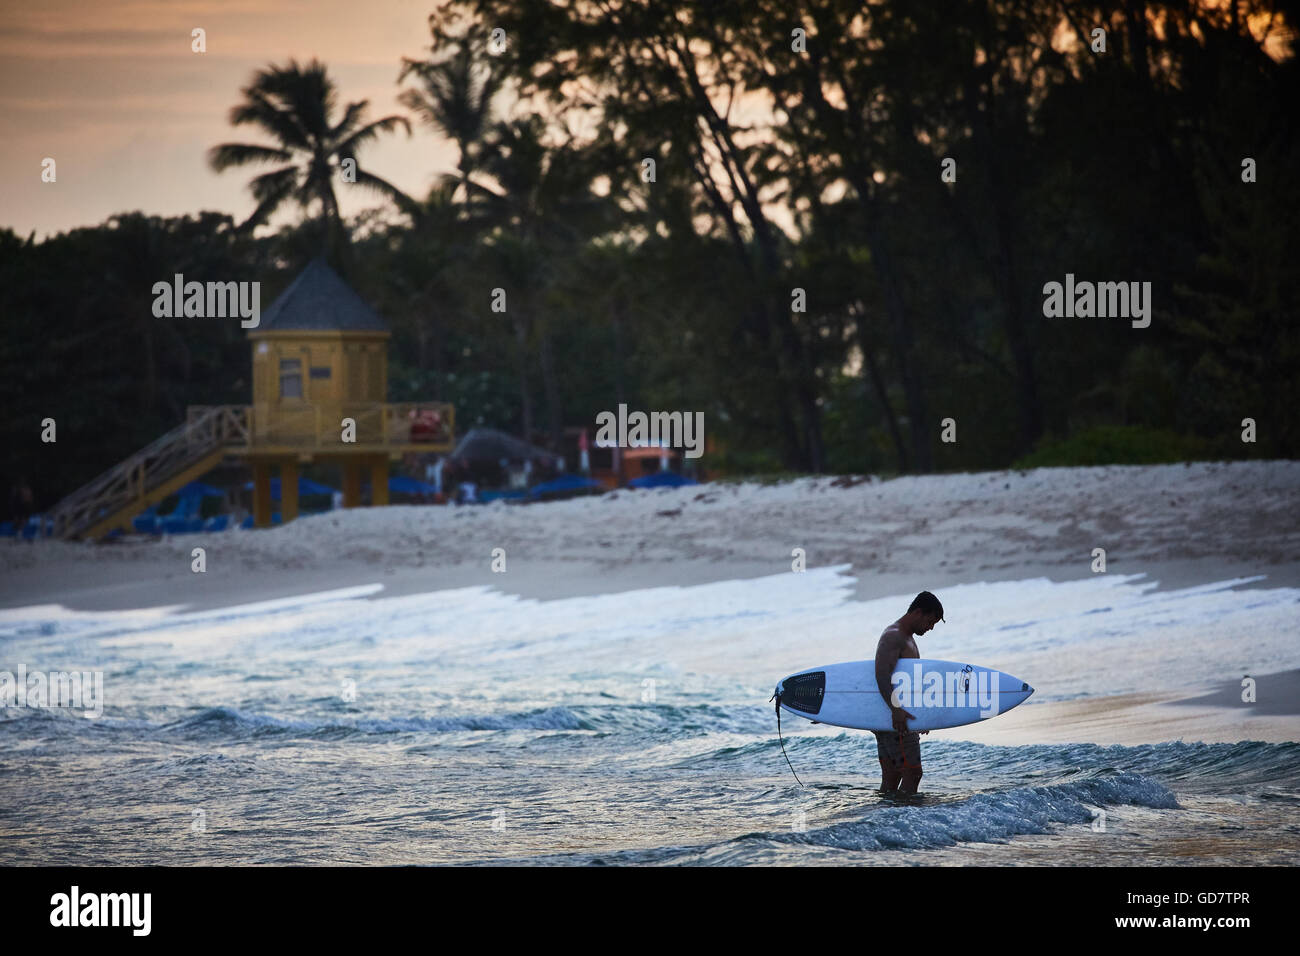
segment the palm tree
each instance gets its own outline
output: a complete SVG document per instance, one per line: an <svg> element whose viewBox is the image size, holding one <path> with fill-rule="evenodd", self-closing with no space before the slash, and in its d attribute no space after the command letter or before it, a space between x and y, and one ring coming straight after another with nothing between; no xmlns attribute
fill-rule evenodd
<svg viewBox="0 0 1300 956"><path fill-rule="evenodd" d="M490 159L501 124L494 123L492 102L507 75L498 58L489 55L484 28L472 23L458 36L442 29L435 14L429 20L432 41L429 60L404 59L398 82L414 77L420 85L404 90L398 99L428 126L456 142L459 153L458 173L442 175L430 194L430 204L438 197L454 199L458 193L469 238L508 224L513 215L508 198L474 179L473 172ZM521 428L525 440L532 441L533 409L528 370L528 341L532 327L525 302L519 296L509 312L515 336L516 371L521 403ZM496 264L512 275L520 276L520 252L532 246L514 244L508 234L503 245L494 246ZM455 46L451 56L439 56L449 46ZM532 264L535 258L525 255L521 258Z"/></svg>
<svg viewBox="0 0 1300 956"><path fill-rule="evenodd" d="M472 174L482 162L489 128L492 123L493 100L502 87L508 71L502 60L489 54L483 28L472 24L460 35L454 36L440 29L435 16L430 16L430 29L433 36L430 59L419 61L404 57L398 84L413 76L420 86L405 89L398 100L430 127L453 140L459 149L458 174L441 175L439 188L448 185L463 193L461 199L471 220L475 218L475 207L483 204L489 214L498 207L499 194L473 179ZM439 51L455 44L455 51L450 57L435 59Z"/></svg>
<svg viewBox="0 0 1300 956"><path fill-rule="evenodd" d="M366 123L367 100L349 103L336 124L332 118L337 106L337 90L324 65L314 59L304 66L291 59L286 67L271 66L256 73L251 84L241 90L245 100L230 110L231 125L256 125L276 140L277 146L224 142L209 151L209 164L218 173L232 167L268 163L284 163L281 167L255 177L249 186L258 206L240 229L249 230L267 221L286 201L296 201L305 211L318 202L326 255L333 249L341 252L346 240L334 187L334 176L346 159L355 162L359 148L400 126L410 135L410 124L404 116L392 115ZM355 184L372 190L392 200L404 211L412 211L412 200L387 181L355 165Z"/></svg>
<svg viewBox="0 0 1300 956"><path fill-rule="evenodd" d="M433 41L429 60L404 59L398 82L414 76L420 85L404 90L398 100L431 127L456 142L460 156L457 173L444 175L433 193L451 188L459 194L469 235L494 234L492 259L504 274L512 276L518 293L511 300L510 316L515 337L524 439L532 441L533 410L529 386L529 360L534 349L540 368L550 442L557 449L561 440L563 420L551 322L545 318L544 304L586 236L598 231L612 202L591 193L592 158L575 149L544 145L545 124L538 116L502 121L494 118L493 99L513 70L507 57L490 54L486 26L471 23L458 33L443 27L437 14L428 18ZM485 184L485 179L499 184L500 192ZM451 55L440 54L451 46Z"/></svg>

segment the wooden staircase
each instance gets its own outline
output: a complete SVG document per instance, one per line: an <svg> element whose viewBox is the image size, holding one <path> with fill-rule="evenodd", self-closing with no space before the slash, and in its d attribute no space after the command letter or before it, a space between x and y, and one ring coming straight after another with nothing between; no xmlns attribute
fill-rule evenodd
<svg viewBox="0 0 1300 956"><path fill-rule="evenodd" d="M130 530L132 518L150 505L158 502L219 464L229 452L250 445L250 406L200 406L189 409L187 421L63 499L51 512L54 535L64 539L97 538L115 528Z"/></svg>

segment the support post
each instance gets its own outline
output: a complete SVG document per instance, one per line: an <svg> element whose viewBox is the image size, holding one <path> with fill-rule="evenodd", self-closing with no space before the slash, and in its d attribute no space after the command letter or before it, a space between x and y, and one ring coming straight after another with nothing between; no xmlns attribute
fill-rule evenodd
<svg viewBox="0 0 1300 956"><path fill-rule="evenodd" d="M286 524L298 517L299 511L299 504L298 485L299 471L296 459L286 459L280 463L281 497L281 507L282 523Z"/></svg>
<svg viewBox="0 0 1300 956"><path fill-rule="evenodd" d="M377 456L372 460L371 475L371 483L372 491L371 502L372 506L387 506L389 502L388 475L388 459L386 455Z"/></svg>
<svg viewBox="0 0 1300 956"><path fill-rule="evenodd" d="M342 476L343 508L354 508L359 506L361 502L361 468L360 463L352 459L348 459L342 463Z"/></svg>
<svg viewBox="0 0 1300 956"><path fill-rule="evenodd" d="M270 527L271 521L270 464L264 461L254 461L252 465L253 475L253 506L254 526L260 528Z"/></svg>

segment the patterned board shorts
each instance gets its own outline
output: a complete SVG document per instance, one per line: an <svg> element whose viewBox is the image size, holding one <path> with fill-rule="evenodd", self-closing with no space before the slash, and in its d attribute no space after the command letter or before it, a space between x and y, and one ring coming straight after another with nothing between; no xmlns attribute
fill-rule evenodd
<svg viewBox="0 0 1300 956"><path fill-rule="evenodd" d="M883 765L901 771L905 768L921 769L920 736L919 732L906 732L900 735L896 730L887 732L875 732L880 760Z"/></svg>

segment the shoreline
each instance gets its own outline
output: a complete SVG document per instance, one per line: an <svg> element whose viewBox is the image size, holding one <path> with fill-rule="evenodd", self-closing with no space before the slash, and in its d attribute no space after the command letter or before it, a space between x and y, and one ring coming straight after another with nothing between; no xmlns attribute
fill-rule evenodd
<svg viewBox="0 0 1300 956"><path fill-rule="evenodd" d="M204 611L360 586L383 586L366 601L473 586L542 602L789 574L794 550L803 548L807 569L837 568L848 584L847 601L900 597L974 583L1042 579L1063 583L1094 578L1092 548L1107 548L1107 575L1138 575L1157 592L1235 581L1232 591L1300 587L1300 462L1235 462L919 476L888 481L805 478L777 485L707 485L525 506L435 507L393 506L318 515L272 529L102 544L0 541L0 610L51 604L90 613L155 608ZM1029 701L994 721L936 732L929 737L1014 745L1081 741L1129 745L1162 741L1300 741L1300 669L1260 679L1258 705L1239 707L1240 688L1211 680L1172 691L1059 701ZM206 572L191 571L191 548L206 548ZM492 571L493 550L507 554L507 571Z"/></svg>
<svg viewBox="0 0 1300 956"><path fill-rule="evenodd" d="M323 563L313 567L249 568L210 559L204 574L191 572L189 556L145 555L126 561L67 561L5 571L0 591L0 610L55 603L75 611L116 611L171 607L181 611L200 611L372 584L383 586L370 600L470 587L484 587L521 598L546 601L598 596L659 587L685 587L731 580L749 580L789 571L788 563L754 561L723 563L697 559L665 560L611 567L584 560L509 561L506 573L493 572L488 561L434 566L380 566L359 562ZM851 600L859 602L929 590L937 592L959 585L1045 578L1056 583L1094 578L1088 567L1075 564L981 571L889 572L840 566L841 574L852 581ZM1217 559L1147 562L1141 570L1107 569L1109 574L1142 574L1157 592L1237 580L1236 590L1284 587L1300 588L1300 561L1261 566L1226 563Z"/></svg>

